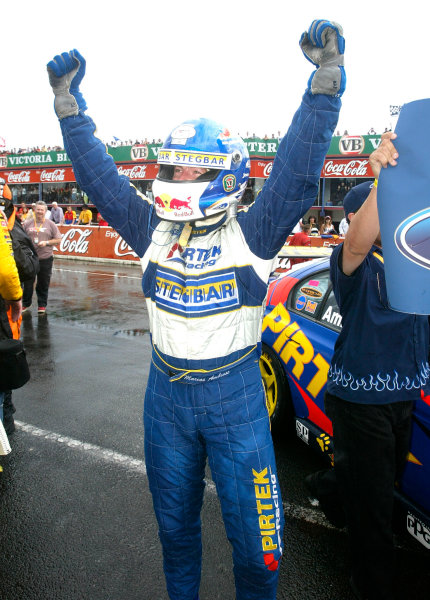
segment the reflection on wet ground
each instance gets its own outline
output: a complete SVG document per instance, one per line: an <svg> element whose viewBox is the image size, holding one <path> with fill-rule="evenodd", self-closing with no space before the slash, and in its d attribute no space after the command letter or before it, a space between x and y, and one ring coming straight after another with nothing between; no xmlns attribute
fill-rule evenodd
<svg viewBox="0 0 430 600"><path fill-rule="evenodd" d="M145 335L145 334L149 333L149 329L130 329L128 330L121 330L114 332L114 335L135 336Z"/></svg>
<svg viewBox="0 0 430 600"><path fill-rule="evenodd" d="M60 319L79 327L112 331L113 335L140 336L149 332L149 322L145 300L141 287L141 268L136 265L116 265L66 260L57 258L54 263L48 302L47 317L54 319ZM36 308L33 301L32 315L26 314L26 322L28 317L36 317Z"/></svg>
<svg viewBox="0 0 430 600"><path fill-rule="evenodd" d="M38 374L49 379L55 371L55 360L49 325L49 320L47 315L37 319L32 320L26 312L23 316L21 331L24 346L29 353L34 349L37 353L37 366ZM29 358L30 368L33 364Z"/></svg>

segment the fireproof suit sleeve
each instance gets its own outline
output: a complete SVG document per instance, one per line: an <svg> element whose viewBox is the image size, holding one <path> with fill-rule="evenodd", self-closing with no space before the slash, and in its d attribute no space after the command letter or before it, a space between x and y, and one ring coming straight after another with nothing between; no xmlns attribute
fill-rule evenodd
<svg viewBox="0 0 430 600"><path fill-rule="evenodd" d="M81 112L77 115L65 118L60 121L65 148L72 162L77 181L109 223L133 249L141 258L150 243L150 227L155 227L159 220L152 212L152 206L151 201L137 191L127 177L119 175L113 159L106 151L106 146L94 135L95 125L91 118Z"/></svg>
<svg viewBox="0 0 430 600"><path fill-rule="evenodd" d="M341 102L340 98L324 95L316 95L306 92L289 128L279 146L270 175L253 205L247 210L239 212L238 220L250 249L260 258L271 259L277 255L296 224L316 201L320 176L325 156L328 150L333 133L337 123Z"/></svg>

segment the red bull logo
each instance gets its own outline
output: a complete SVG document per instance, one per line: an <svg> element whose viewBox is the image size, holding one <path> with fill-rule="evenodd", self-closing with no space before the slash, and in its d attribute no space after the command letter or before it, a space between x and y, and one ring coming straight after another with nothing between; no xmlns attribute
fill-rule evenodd
<svg viewBox="0 0 430 600"><path fill-rule="evenodd" d="M176 199L175 198L171 200L170 207L172 210L176 210L184 208L184 207L189 208L190 201L190 197L187 201Z"/></svg>
<svg viewBox="0 0 430 600"><path fill-rule="evenodd" d="M176 199L178 198L173 198L167 194L162 194L155 198L155 204L160 207L164 211L181 211L184 209L190 209L191 196L186 200Z"/></svg>

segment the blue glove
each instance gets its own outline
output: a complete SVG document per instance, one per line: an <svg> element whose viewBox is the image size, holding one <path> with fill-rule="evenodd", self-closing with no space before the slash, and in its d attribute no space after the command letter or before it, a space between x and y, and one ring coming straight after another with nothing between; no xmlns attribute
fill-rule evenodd
<svg viewBox="0 0 430 600"><path fill-rule="evenodd" d="M60 55L56 55L47 65L49 80L55 96L54 107L58 117L60 120L66 117L76 115L81 111L85 111L87 106L82 94L79 90L79 86L84 76L86 63L81 54L76 49L69 52L65 52Z"/></svg>
<svg viewBox="0 0 430 600"><path fill-rule="evenodd" d="M325 94L333 96L341 96L345 90L346 82L346 77L344 69L344 58L345 42L342 27L337 23L324 20L314 20L308 31L303 33L300 40L300 46L306 58L313 64L318 67L312 74L308 82L308 89L313 94Z"/></svg>

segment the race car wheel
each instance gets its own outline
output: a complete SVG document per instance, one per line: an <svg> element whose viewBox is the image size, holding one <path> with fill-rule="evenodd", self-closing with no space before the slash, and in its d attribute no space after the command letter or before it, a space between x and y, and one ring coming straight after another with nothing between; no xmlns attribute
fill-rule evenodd
<svg viewBox="0 0 430 600"><path fill-rule="evenodd" d="M273 429L277 429L284 421L293 415L292 402L289 388L287 378L281 363L273 350L264 344L262 344L262 351L260 359L260 368L266 396L266 402L272 427Z"/></svg>

